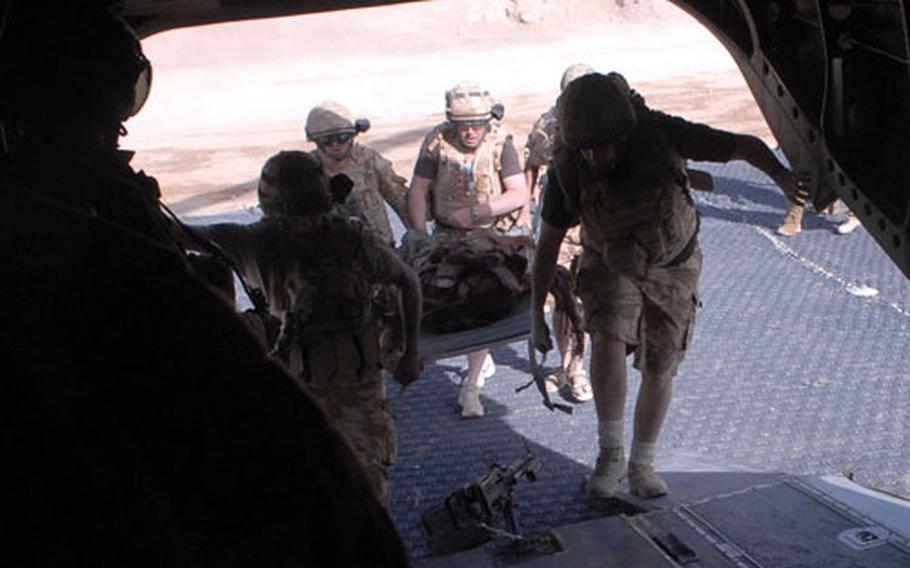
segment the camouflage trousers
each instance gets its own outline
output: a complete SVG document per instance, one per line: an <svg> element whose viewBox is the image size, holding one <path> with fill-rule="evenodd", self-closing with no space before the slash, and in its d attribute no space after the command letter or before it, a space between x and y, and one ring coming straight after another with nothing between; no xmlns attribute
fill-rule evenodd
<svg viewBox="0 0 910 568"><path fill-rule="evenodd" d="M362 464L374 493L387 509L390 503L389 468L394 464L397 454L394 419L390 411L382 375L377 371L375 376L353 383L331 384L307 383L306 387L321 403L330 423L341 432Z"/></svg>
<svg viewBox="0 0 910 568"><path fill-rule="evenodd" d="M567 352L571 354L566 360L564 353L565 369L579 368L584 355L585 344L579 342L579 336L575 333L574 321L567 312L562 304L554 298L553 305L553 333L557 346L565 346ZM577 275L577 266L582 250L579 225L568 230L560 246L557 261L559 265L567 269L570 278L574 280ZM583 309L578 298L577 288L573 283L574 294L573 303L576 314L583 314Z"/></svg>
<svg viewBox="0 0 910 568"><path fill-rule="evenodd" d="M568 229L560 246L557 263L567 268L574 273L574 269L573 264L576 258L580 256L582 249L579 225Z"/></svg>
<svg viewBox="0 0 910 568"><path fill-rule="evenodd" d="M586 329L595 343L601 338L625 342L629 351L635 353L634 367L652 380L668 380L675 375L690 343L695 323L695 313L698 302L697 292L702 263L702 252L697 246L692 255L685 261L675 266L666 268L649 268L643 277L631 277L609 270L597 252L586 248L582 253L577 280L578 289L584 308Z"/></svg>
<svg viewBox="0 0 910 568"><path fill-rule="evenodd" d="M299 374L305 387L321 402L329 423L342 433L361 462L376 496L388 507L390 495L388 469L396 459L396 446L394 421L389 408L380 364L378 332L371 326L358 335L348 332L315 334L308 337L300 355L306 359L306 373Z"/></svg>
<svg viewBox="0 0 910 568"><path fill-rule="evenodd" d="M379 354L383 369L395 370L406 349L405 330L405 317L400 290L395 285L382 285L376 290L373 301L373 308L378 320L379 344Z"/></svg>

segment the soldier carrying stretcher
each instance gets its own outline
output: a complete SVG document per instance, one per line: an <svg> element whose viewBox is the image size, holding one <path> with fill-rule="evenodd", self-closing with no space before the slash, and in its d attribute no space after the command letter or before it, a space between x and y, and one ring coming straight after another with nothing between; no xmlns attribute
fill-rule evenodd
<svg viewBox="0 0 910 568"><path fill-rule="evenodd" d="M418 155L408 199L412 227L425 233L427 219L435 221L434 237L445 239L463 239L480 228L507 235L530 235L530 223L526 215L522 216L528 202L528 193L519 159L511 136L500 122L503 115L502 105L495 103L487 90L474 83L462 82L446 92L446 121L437 126L425 137ZM496 370L487 348L468 355L468 372L460 389L458 398L463 418L483 416L484 410L479 398L479 389Z"/></svg>

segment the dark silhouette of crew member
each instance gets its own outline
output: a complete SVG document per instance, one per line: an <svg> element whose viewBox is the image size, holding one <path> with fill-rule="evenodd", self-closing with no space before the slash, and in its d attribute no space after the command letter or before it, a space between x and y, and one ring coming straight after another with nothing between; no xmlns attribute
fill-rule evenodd
<svg viewBox="0 0 910 568"><path fill-rule="evenodd" d="M161 214L155 181L129 168L129 153L117 150L123 122L140 109L150 86L150 67L129 27L98 4L27 1L0 3L0 247L5 270L2 312L2 506L5 561L38 566L407 566L406 552L388 514L376 498L349 447L327 423L321 410L282 369L269 361L261 345L224 299L196 274L172 238L168 219Z"/></svg>

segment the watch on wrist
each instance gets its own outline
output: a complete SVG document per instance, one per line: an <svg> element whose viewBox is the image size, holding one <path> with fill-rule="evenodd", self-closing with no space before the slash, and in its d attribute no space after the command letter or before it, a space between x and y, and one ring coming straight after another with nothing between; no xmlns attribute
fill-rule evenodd
<svg viewBox="0 0 910 568"><path fill-rule="evenodd" d="M469 209L469 218L472 223L477 223L481 221L480 217L477 213L475 206L471 206Z"/></svg>

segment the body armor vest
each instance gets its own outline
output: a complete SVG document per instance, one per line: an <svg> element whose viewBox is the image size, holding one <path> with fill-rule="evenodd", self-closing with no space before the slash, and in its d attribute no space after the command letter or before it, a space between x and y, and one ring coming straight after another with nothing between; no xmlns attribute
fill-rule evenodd
<svg viewBox="0 0 910 568"><path fill-rule="evenodd" d="M335 206L335 211L343 216L357 217L363 220L369 229L379 236L384 243L394 243L394 235L388 217L384 200L378 190L379 184L378 174L370 165L366 148L354 143L348 167L334 173L342 173L348 176L354 183L351 192L343 203ZM319 157L314 150L314 156Z"/></svg>
<svg viewBox="0 0 910 568"><path fill-rule="evenodd" d="M599 252L610 267L623 272L640 273L643 266L654 267L669 266L682 253L694 236L698 226L697 213L686 190L678 185L650 187L631 194L625 194L601 179L581 188L582 245Z"/></svg>
<svg viewBox="0 0 910 568"><path fill-rule="evenodd" d="M438 146L439 161L437 175L431 186L433 201L433 218L443 225L454 225L450 216L457 210L485 203L501 195L503 191L500 177L502 149L509 136L497 121L490 121L490 127L478 147L472 152L465 152L459 144L456 131L451 123L445 123L437 127L430 137L430 152L434 151L432 145ZM478 225L473 228L495 228L504 232L513 227L521 210L520 209Z"/></svg>
<svg viewBox="0 0 910 568"><path fill-rule="evenodd" d="M624 159L630 165L625 176L618 182L593 176L583 171L579 176L579 211L582 222L582 245L597 252L608 267L619 272L641 276L649 268L671 266L685 260L685 251L690 251L699 226L698 215L689 192L684 160L674 151L649 119L639 116L641 133L630 144Z"/></svg>

